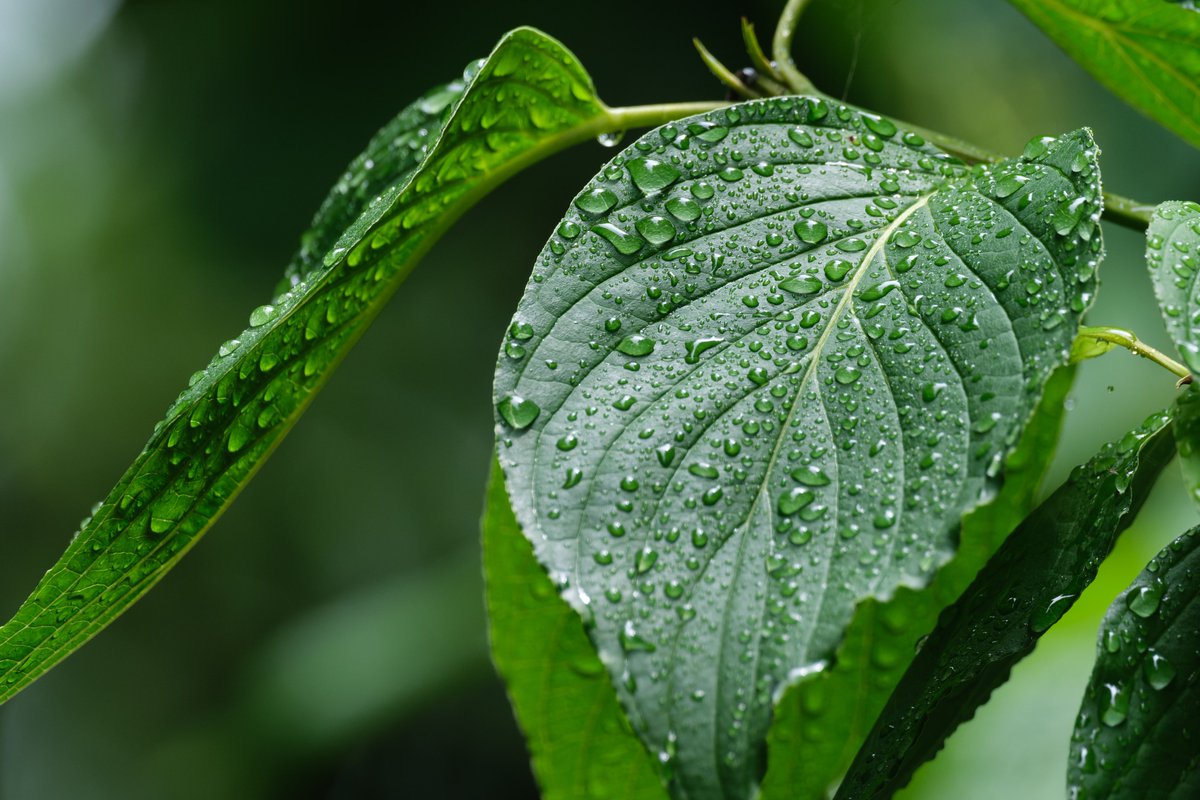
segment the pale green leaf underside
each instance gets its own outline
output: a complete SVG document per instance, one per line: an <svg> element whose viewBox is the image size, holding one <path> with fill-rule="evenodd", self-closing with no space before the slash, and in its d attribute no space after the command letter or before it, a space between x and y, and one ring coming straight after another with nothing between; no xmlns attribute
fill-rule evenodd
<svg viewBox="0 0 1200 800"><path fill-rule="evenodd" d="M543 800L579 800L583 798L619 798L623 800L665 800L667 795L648 753L630 729L607 674L584 631L581 619L561 598L518 527L507 497L498 464L494 464L488 486L482 528L486 593L493 661L506 683L514 711L525 734Z"/></svg>
<svg viewBox="0 0 1200 800"><path fill-rule="evenodd" d="M817 100L782 98L745 104L662 127L627 148L585 188L539 258L501 353L496 380L499 454L517 519L566 597L592 622L591 635L639 734L666 766L678 797L748 797L761 776L763 744L774 692L797 671L831 656L858 601L924 582L949 555L960 517L980 500L1031 412L1051 369L1065 362L1078 317L1089 304L1100 250L1097 151L1087 131L1032 143L1028 157L970 171L879 117Z"/></svg>
<svg viewBox="0 0 1200 800"><path fill-rule="evenodd" d="M1200 206L1191 202L1167 202L1158 206L1153 213L1147 233L1146 262L1166 327L1190 372L1200 373ZM1200 503L1200 390L1193 384L1177 395L1175 402L1175 434L1180 457L1180 464L1187 490L1195 502Z"/></svg>
<svg viewBox="0 0 1200 800"><path fill-rule="evenodd" d="M462 84L442 88L408 109L379 136L332 191L288 274L283 293L271 304L255 310L245 333L230 341L179 397L140 455L12 619L0 629L0 701L12 696L105 626L160 579L228 505L299 416L328 375L424 252L469 205L521 166L592 133L586 123L604 114L590 81L574 57L555 41L529 28L508 33L485 62L472 66Z"/></svg>
<svg viewBox="0 0 1200 800"><path fill-rule="evenodd" d="M918 641L932 629L941 610L953 602L1013 529L1032 511L1040 482L1054 454L1075 369L1071 366L1057 370L1047 383L1037 409L1005 467L1003 488L988 505L975 509L963 521L958 551L924 590L900 587L886 603L871 598L860 604L830 667L792 685L778 702L768 736L769 760L761 796L763 800L824 800L843 775L914 656Z"/></svg>
<svg viewBox="0 0 1200 800"><path fill-rule="evenodd" d="M1163 549L1111 606L1100 628L1096 663L1077 718L1068 765L1068 786L1071 797L1111 800L1184 800L1200 796L1200 733L1195 723L1200 717L1200 650L1196 642L1200 623L1200 527L1181 536Z"/></svg>
<svg viewBox="0 0 1200 800"><path fill-rule="evenodd" d="M1092 580L1122 531L1132 522L1158 476L1174 454L1168 412L1154 415L1117 442L1106 445L1093 459L1081 466L1013 532L962 595L940 618L890 698L838 789L836 800L884 800L906 785L919 765L934 757L950 734L973 714L1008 677L1013 666L1033 650L1038 639L1062 617Z"/></svg>
<svg viewBox="0 0 1200 800"><path fill-rule="evenodd" d="M1200 147L1200 15L1189 3L1166 0L1010 0L1067 53L1113 93L1192 144Z"/></svg>

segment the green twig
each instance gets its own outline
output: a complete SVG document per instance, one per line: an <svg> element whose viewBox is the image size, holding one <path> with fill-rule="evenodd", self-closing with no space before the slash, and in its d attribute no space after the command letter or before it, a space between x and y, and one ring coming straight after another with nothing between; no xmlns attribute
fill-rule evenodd
<svg viewBox="0 0 1200 800"><path fill-rule="evenodd" d="M760 74L769 78L773 81L782 83L786 81L785 77L777 70L776 65L771 62L763 51L755 30L754 24L745 17L741 18L741 29L744 43L752 65L758 70Z"/></svg>
<svg viewBox="0 0 1200 800"><path fill-rule="evenodd" d="M1163 367L1180 378L1179 385L1192 382L1192 376L1188 368L1155 348L1141 341L1133 332L1119 328L1107 326L1084 326L1079 329L1071 349L1071 362L1074 363L1099 356L1116 346L1124 347L1134 354L1147 359Z"/></svg>
<svg viewBox="0 0 1200 800"><path fill-rule="evenodd" d="M772 43L772 51L777 71L792 90L799 94L811 94L817 91L812 82L798 70L791 54L794 36L800 18L811 0L788 0L778 22Z"/></svg>
<svg viewBox="0 0 1200 800"><path fill-rule="evenodd" d="M1008 157L949 135L896 119L897 124L919 135L946 151L968 163L981 163L998 161ZM1109 192L1104 192L1104 219L1139 232L1144 232L1148 225L1154 206Z"/></svg>
<svg viewBox="0 0 1200 800"><path fill-rule="evenodd" d="M702 60L715 77L723 84L744 98L753 99L762 97L761 93L746 85L734 72L729 69L706 48L698 38L694 38L693 43Z"/></svg>
<svg viewBox="0 0 1200 800"><path fill-rule="evenodd" d="M615 133L635 128L654 127L680 118L718 109L728 105L728 102L717 101L694 102L608 108L605 116L601 118L601 127L595 133Z"/></svg>

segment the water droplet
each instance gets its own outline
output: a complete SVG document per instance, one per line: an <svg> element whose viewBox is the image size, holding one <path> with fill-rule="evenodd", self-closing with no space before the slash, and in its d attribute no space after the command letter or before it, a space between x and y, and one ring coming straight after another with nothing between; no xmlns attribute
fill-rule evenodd
<svg viewBox="0 0 1200 800"><path fill-rule="evenodd" d="M616 346L617 351L632 357L640 357L650 354L655 348L655 341L641 334L633 334L623 338Z"/></svg>
<svg viewBox="0 0 1200 800"><path fill-rule="evenodd" d="M1127 598L1128 607L1134 613L1143 618L1148 618L1154 615L1159 606L1163 591L1162 584L1156 581L1147 585L1140 586L1130 592Z"/></svg>
<svg viewBox="0 0 1200 800"><path fill-rule="evenodd" d="M819 279L810 275L798 277L790 278L780 281L779 288L785 291L797 294L811 294L815 293L821 289L823 284Z"/></svg>
<svg viewBox="0 0 1200 800"><path fill-rule="evenodd" d="M1171 683L1177 673L1174 666L1170 664L1166 657L1153 650L1147 652L1143 663L1144 671L1147 681L1154 690L1162 690Z"/></svg>
<svg viewBox="0 0 1200 800"><path fill-rule="evenodd" d="M594 226L592 230L611 244L616 251L623 255L632 255L636 253L642 248L644 241L637 236L626 231L613 223L604 222Z"/></svg>
<svg viewBox="0 0 1200 800"><path fill-rule="evenodd" d="M820 468L814 465L810 465L805 467L799 467L792 470L790 474L793 479L807 486L816 487L829 485L831 481L827 474L823 472Z"/></svg>
<svg viewBox="0 0 1200 800"><path fill-rule="evenodd" d="M585 212L594 215L600 215L612 209L618 202L616 195L605 187L596 187L579 196L575 201L575 205Z"/></svg>
<svg viewBox="0 0 1200 800"><path fill-rule="evenodd" d="M824 268L824 273L829 280L833 282L841 282L854 266L849 261L842 259L835 259L828 262Z"/></svg>
<svg viewBox="0 0 1200 800"><path fill-rule="evenodd" d="M626 132L622 130L623 131L607 132L602 133L597 136L597 142L602 146L608 148L613 148L620 144Z"/></svg>
<svg viewBox="0 0 1200 800"><path fill-rule="evenodd" d="M644 547L638 551L635 557L635 571L639 574L643 574L652 569L658 558L658 553L648 547Z"/></svg>
<svg viewBox="0 0 1200 800"><path fill-rule="evenodd" d="M1115 684L1104 684L1101 689L1105 694L1102 699L1103 708L1101 719L1104 724L1110 727L1118 726L1126 720L1128 714L1130 699L1128 690Z"/></svg>
<svg viewBox="0 0 1200 800"><path fill-rule="evenodd" d="M826 239L828 234L828 230L826 225L819 221L811 219L806 219L796 223L794 229L798 237L807 244L818 244Z"/></svg>
<svg viewBox="0 0 1200 800"><path fill-rule="evenodd" d="M634 184L645 194L657 193L670 185L680 178L681 174L676 168L669 164L650 157L640 157L629 161L627 165Z"/></svg>
<svg viewBox="0 0 1200 800"><path fill-rule="evenodd" d="M511 427L518 430L523 429L531 425L540 413L540 408L534 401L526 399L516 394L509 394L498 403L497 409L502 419Z"/></svg>
<svg viewBox="0 0 1200 800"><path fill-rule="evenodd" d="M252 311L249 320L250 327L260 327L271 321L277 314L277 310L275 306L271 305L262 305Z"/></svg>
<svg viewBox="0 0 1200 800"><path fill-rule="evenodd" d="M837 369L834 375L835 380L840 384L845 385L850 385L857 381L861 376L861 371L854 367L842 367Z"/></svg>
<svg viewBox="0 0 1200 800"><path fill-rule="evenodd" d="M672 240L676 235L676 230L673 224L667 219L661 216L649 216L639 220L635 226L639 234L652 245L662 245Z"/></svg>
<svg viewBox="0 0 1200 800"><path fill-rule="evenodd" d="M685 344L686 354L684 363L693 364L699 363L700 355L706 351L718 345L724 341L723 337L702 337Z"/></svg>
<svg viewBox="0 0 1200 800"><path fill-rule="evenodd" d="M779 497L777 504L778 511L783 517L791 516L810 504L815 500L815 494L807 488L795 487Z"/></svg>

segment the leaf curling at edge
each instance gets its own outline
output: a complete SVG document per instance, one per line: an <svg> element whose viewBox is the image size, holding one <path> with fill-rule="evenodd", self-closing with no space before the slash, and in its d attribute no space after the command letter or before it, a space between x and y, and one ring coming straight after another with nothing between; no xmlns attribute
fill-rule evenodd
<svg viewBox="0 0 1200 800"><path fill-rule="evenodd" d="M284 294L250 314L250 329L224 345L208 367L196 373L127 472L0 633L0 702L11 697L104 627L154 585L174 565L229 504L298 418L335 366L430 246L476 200L519 168L568 145L594 137L593 123L606 113L581 65L561 44L537 31L523 27L507 34L484 62L469 66L461 89L451 86L421 100L399 118L445 123L428 136L392 122L402 143L417 150L421 161L400 157L392 163L398 175L372 175L361 158L334 189L287 275ZM355 220L334 242L340 220ZM367 149L386 144L388 130ZM315 255L332 241L332 248L318 261Z"/></svg>
<svg viewBox="0 0 1200 800"><path fill-rule="evenodd" d="M1032 652L1038 639L1067 612L1090 582L1120 535L1132 522L1159 474L1175 453L1169 412L1158 413L1073 471L1071 477L1017 527L957 601L943 612L933 632L927 637L873 727L836 794L836 800L874 800L890 797L907 783L921 764L935 756L951 733L970 718L1008 678L1013 665Z"/></svg>
<svg viewBox="0 0 1200 800"><path fill-rule="evenodd" d="M1193 146L1200 147L1200 12L1174 0L1009 0L1061 48L1110 91Z"/></svg>
<svg viewBox="0 0 1200 800"><path fill-rule="evenodd" d="M631 729L604 668L590 642L580 617L559 595L515 521L498 463L493 457L482 524L483 557L492 659L505 683L513 710L523 730L543 800L579 800L583 798L619 798L623 800L666 800L667 794L648 752Z"/></svg>
<svg viewBox="0 0 1200 800"><path fill-rule="evenodd" d="M1200 654L1195 641L1200 624L1200 526L1183 534L1163 549L1111 605L1100 627L1095 664L1073 732L1068 769L1068 796L1074 800L1164 800L1200 797L1200 762L1196 724L1200 714Z"/></svg>
<svg viewBox="0 0 1200 800"><path fill-rule="evenodd" d="M1033 141L1022 158L969 169L877 115L811 98L781 98L748 103L666 125L633 143L585 187L541 254L499 357L496 384L498 452L517 519L562 592L582 615L637 732L664 765L680 798L742 798L756 791L773 696L797 672L831 657L859 600L889 594L900 584L922 585L949 554L960 517L991 490L997 470L1029 417L1051 369L1065 362L1078 318L1090 303L1100 253L1098 152L1087 130Z"/></svg>
<svg viewBox="0 0 1200 800"><path fill-rule="evenodd" d="M886 602L870 598L860 603L830 666L789 686L777 703L768 734L768 767L762 786L761 800L824 800L845 773L874 722L915 655L917 643L934 628L939 612L958 598L983 565L1015 527L1033 510L1044 474L1054 456L1065 411L1065 401L1076 373L1074 364L1057 370L1050 378L1033 417L1006 463L1003 487L994 499L964 517L958 550L923 590L900 586Z"/></svg>
<svg viewBox="0 0 1200 800"><path fill-rule="evenodd" d="M1172 201L1160 204L1153 212L1147 231L1146 262L1164 323L1184 362L1193 373L1200 372L1200 271L1197 264L1200 254L1200 203ZM1185 486L1193 501L1200 504L1200 387L1193 383L1176 396L1174 404L1175 434Z"/></svg>

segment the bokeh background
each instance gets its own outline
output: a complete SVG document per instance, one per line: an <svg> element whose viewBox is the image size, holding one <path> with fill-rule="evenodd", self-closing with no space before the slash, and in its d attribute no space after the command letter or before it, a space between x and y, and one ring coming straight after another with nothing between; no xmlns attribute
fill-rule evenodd
<svg viewBox="0 0 1200 800"><path fill-rule="evenodd" d="M266 299L325 190L376 129L425 88L452 78L513 25L534 24L565 41L591 70L602 96L612 105L721 97L689 44L694 34L734 67L743 65L736 22L745 13L769 34L783 0L415 3L212 0L0 0L0 614L15 609L97 499L106 494L190 374ZM0 711L0 798L6 800L212 798L535 798L523 745L487 660L476 527L491 439L490 383L495 349L536 254L570 198L610 153L594 144L538 165L479 204L424 261L274 458L202 544L147 598L82 651ZM830 94L1010 153L1032 136L1092 125L1102 146L1106 186L1144 200L1200 199L1200 155L1113 99L1007 4L933 0L818 0L802 24L799 64ZM1097 622L1107 604L1160 546L1196 521L1173 468L1092 589L907 793L906 798L1061 798L1068 737L1093 655ZM1050 482L1171 398L1171 376L1120 351L1083 365ZM1127 326L1160 347L1168 347L1144 273L1139 236L1113 227L1094 321Z"/></svg>

